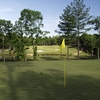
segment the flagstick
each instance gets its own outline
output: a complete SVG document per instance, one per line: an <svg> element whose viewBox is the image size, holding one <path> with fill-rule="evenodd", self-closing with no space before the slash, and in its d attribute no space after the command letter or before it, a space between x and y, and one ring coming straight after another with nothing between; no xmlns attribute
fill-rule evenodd
<svg viewBox="0 0 100 100"><path fill-rule="evenodd" d="M64 57L64 88L66 88L66 50L65 50L65 57ZM65 48L66 49L66 48Z"/></svg>
<svg viewBox="0 0 100 100"><path fill-rule="evenodd" d="M65 60L65 56L64 58L64 87L66 87L66 67L65 62L66 64ZM60 55L62 51L65 47L66 49L65 43L65 39L63 39L60 47ZM66 55L66 52L65 53Z"/></svg>
<svg viewBox="0 0 100 100"><path fill-rule="evenodd" d="M66 67L65 56L64 59L64 89L66 86Z"/></svg>

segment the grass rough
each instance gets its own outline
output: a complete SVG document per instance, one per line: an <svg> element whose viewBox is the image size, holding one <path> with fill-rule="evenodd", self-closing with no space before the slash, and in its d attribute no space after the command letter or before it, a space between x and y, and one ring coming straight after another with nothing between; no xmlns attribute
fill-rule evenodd
<svg viewBox="0 0 100 100"><path fill-rule="evenodd" d="M62 60L54 60L52 61L40 61L16 62L4 62L6 63L1 62L0 65L0 100L100 100L100 61L98 60L66 60L66 73L67 71L66 80L66 88L64 88L63 81L64 65L64 61Z"/></svg>

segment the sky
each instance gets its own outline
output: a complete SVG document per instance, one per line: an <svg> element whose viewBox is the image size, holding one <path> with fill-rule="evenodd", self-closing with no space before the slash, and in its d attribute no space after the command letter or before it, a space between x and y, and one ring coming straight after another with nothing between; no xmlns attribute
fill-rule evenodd
<svg viewBox="0 0 100 100"><path fill-rule="evenodd" d="M58 30L57 24L58 25L60 20L59 15L60 17L63 13L64 8L65 9L68 4L69 6L72 1L73 3L73 0L0 0L0 19L11 20L11 21L14 25L14 22L20 17L20 13L23 9L27 8L26 9L36 10L34 11L39 11L41 12L43 16L43 20L44 28L42 28L42 30L47 31L51 32L47 35L50 36L54 36L59 34L54 32L56 31L54 30ZM94 16L99 16L100 14L100 5L99 7L100 3L100 0L84 0L84 5L85 3L86 7L90 7L91 8L89 13Z"/></svg>

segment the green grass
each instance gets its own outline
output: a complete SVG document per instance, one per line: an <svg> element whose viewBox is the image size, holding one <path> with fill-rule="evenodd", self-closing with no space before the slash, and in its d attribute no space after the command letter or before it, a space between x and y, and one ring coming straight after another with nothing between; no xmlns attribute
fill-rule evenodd
<svg viewBox="0 0 100 100"><path fill-rule="evenodd" d="M38 56L37 55L37 60L56 60L61 58L60 55L59 48L61 48L57 45L52 45L54 46L37 46L37 51L40 50L44 51L42 52L37 52ZM72 48L68 49L70 50L69 55L70 55L72 56L69 57L74 58L72 57L77 58L72 55L78 51L76 50L78 49ZM32 48L34 47L30 46L29 45L29 49L27 49L26 54L31 53L33 54L33 49ZM66 49L63 49L62 53L60 53L66 55L67 52ZM31 60L32 58L33 60L33 56L29 57L28 55L27 58Z"/></svg>
<svg viewBox="0 0 100 100"><path fill-rule="evenodd" d="M58 45L54 45L52 46L37 46L37 50L41 50L44 52L37 52L38 56L37 55L37 60L50 60L51 59L52 61L52 59L56 60L54 59L59 59L60 57L59 46ZM77 53L77 49L75 48L69 48L69 58L76 59L77 58L77 54L74 53ZM26 53L27 59L32 60L33 60L33 56L32 55L30 56L27 54L33 54L33 49L32 48L34 47L30 46L29 45L29 49L26 50ZM91 55L90 55L86 53L82 52L81 54L80 52L80 58L84 59L87 58L91 58ZM5 50L5 57L8 59L10 59L9 50L7 50L9 51ZM67 49L63 49L62 53L60 54L63 54L67 56ZM0 56L2 56L2 53L0 53Z"/></svg>
<svg viewBox="0 0 100 100"><path fill-rule="evenodd" d="M66 88L64 88L63 83L63 75L64 71L63 67L64 61L62 60L55 60L51 61L41 61L15 62L4 62L6 63L0 62L0 100L100 100L100 61L98 60L66 60L66 73L67 71L66 79L67 77L66 84Z"/></svg>
<svg viewBox="0 0 100 100"><path fill-rule="evenodd" d="M45 60L55 59L53 60L61 58L60 57L59 46L57 45L53 45L55 46L37 46L37 50L41 50L45 52L37 52L38 55L37 60L39 60L42 59L40 60L47 59ZM77 58L77 54L74 53L77 53L77 49L75 48L69 48L69 58L73 58L76 59ZM85 58L89 58L92 56L86 53L82 52L81 54L80 52L80 58L83 58L81 59ZM33 53L32 46L30 46L28 50L27 49L26 53ZM62 53L60 54L65 54L67 57L67 49L63 49ZM30 58L34 59L32 57L28 57L28 59Z"/></svg>
<svg viewBox="0 0 100 100"><path fill-rule="evenodd" d="M37 46L37 50L40 50L45 51L41 53L52 53L55 54L53 53L59 54L59 50L56 50L60 48L59 47L58 45L55 45L51 46ZM77 52L77 49L73 48L70 48L70 54ZM31 45L27 51L28 52L32 53L33 49L32 51L32 47ZM66 53L66 49L65 48L62 52L62 53Z"/></svg>

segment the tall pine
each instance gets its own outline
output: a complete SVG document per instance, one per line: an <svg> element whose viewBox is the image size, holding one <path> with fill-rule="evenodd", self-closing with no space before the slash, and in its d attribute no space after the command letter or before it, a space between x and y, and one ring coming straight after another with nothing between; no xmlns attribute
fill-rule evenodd
<svg viewBox="0 0 100 100"><path fill-rule="evenodd" d="M71 2L71 4L70 4L73 11L72 11L74 18L75 16L76 26L76 31L75 32L78 37L78 52L77 59L79 59L79 55L80 45L79 36L83 33L89 30L91 28L86 28L87 23L91 18L90 14L89 16L90 7L86 8L86 5L84 4L84 0L73 0L75 1Z"/></svg>
<svg viewBox="0 0 100 100"><path fill-rule="evenodd" d="M60 17L60 21L58 25L58 26L60 30L59 32L60 34L61 35L65 37L67 41L67 58L69 58L69 42L72 35L73 30L74 32L75 25L75 21L74 17L72 13L72 9L68 4L67 6L63 11L63 13Z"/></svg>

